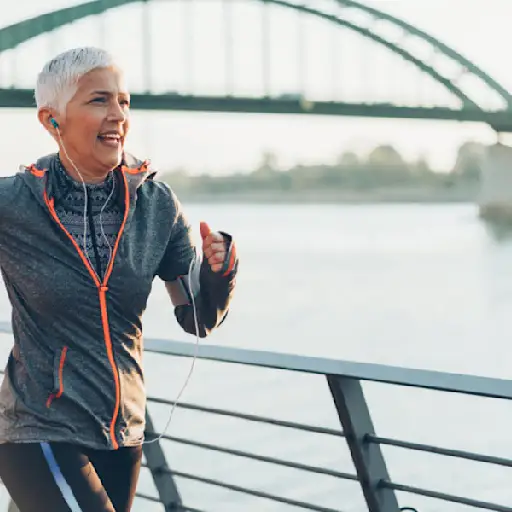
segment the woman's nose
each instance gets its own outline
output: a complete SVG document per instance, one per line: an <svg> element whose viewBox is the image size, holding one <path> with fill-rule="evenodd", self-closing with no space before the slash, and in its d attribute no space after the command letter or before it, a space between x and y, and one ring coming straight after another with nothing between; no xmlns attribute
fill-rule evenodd
<svg viewBox="0 0 512 512"><path fill-rule="evenodd" d="M121 105L117 103L115 103L111 110L110 110L108 118L110 121L123 122L126 120L127 114L124 107Z"/></svg>

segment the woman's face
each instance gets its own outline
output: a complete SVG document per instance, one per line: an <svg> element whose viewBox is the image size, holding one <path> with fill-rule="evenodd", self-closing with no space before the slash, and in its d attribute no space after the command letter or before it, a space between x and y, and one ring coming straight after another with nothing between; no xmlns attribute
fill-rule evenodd
<svg viewBox="0 0 512 512"><path fill-rule="evenodd" d="M58 119L62 141L69 156L84 176L102 178L110 171L119 165L122 159L125 140L129 130L129 115L130 97L124 85L121 72L115 67L95 69L85 75L78 81L76 93L67 105L65 117L61 120Z"/></svg>

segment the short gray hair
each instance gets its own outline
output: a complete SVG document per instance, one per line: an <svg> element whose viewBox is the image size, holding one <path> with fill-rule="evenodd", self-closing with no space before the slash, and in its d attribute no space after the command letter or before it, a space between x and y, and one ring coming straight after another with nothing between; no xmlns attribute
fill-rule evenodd
<svg viewBox="0 0 512 512"><path fill-rule="evenodd" d="M60 113L64 112L67 105L76 92L78 80L84 75L93 70L99 68L110 67L115 65L113 57L107 51L93 47L83 47L69 50L58 55L45 64L38 76L35 91L35 98L38 111L42 108L47 107L53 108Z"/></svg>

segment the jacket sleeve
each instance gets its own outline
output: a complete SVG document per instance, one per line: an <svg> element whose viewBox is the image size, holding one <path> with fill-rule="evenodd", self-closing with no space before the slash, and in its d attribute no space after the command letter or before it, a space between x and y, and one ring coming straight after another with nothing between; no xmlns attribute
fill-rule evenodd
<svg viewBox="0 0 512 512"><path fill-rule="evenodd" d="M19 175L13 175L15 176L0 177L0 231L3 223L11 217L17 215L16 208L16 204L21 190L23 186L22 181Z"/></svg>
<svg viewBox="0 0 512 512"><path fill-rule="evenodd" d="M164 280L173 304L176 319L186 333L199 335L202 339L222 323L228 314L230 304L234 291L238 266L235 244L229 234L222 232L226 245L226 258L222 270L218 272L213 272L206 258L198 254L192 239L190 226L186 219L179 202L174 195L177 215L171 231L171 235L158 271L159 277Z"/></svg>

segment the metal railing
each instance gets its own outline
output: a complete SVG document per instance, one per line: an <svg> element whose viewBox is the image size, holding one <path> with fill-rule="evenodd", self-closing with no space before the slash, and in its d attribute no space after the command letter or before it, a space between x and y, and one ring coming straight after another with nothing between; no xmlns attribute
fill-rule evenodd
<svg viewBox="0 0 512 512"><path fill-rule="evenodd" d="M343 480L353 480L359 483L369 512L396 512L400 509L396 495L397 491L499 512L512 512L512 507L398 483L391 481L380 446L390 446L512 468L512 460L504 458L381 437L375 433L369 409L360 382L366 381L508 400L512 400L512 381L507 380L387 366L383 365L351 362L205 345L200 347L197 355L200 359L325 376L343 430L337 430L189 403L177 403L178 408L210 414L228 416L247 421L273 425L278 427L343 438L349 448L355 470L354 474L279 459L242 450L237 450L175 436L163 435L163 440L277 465L330 476ZM343 509L343 503L336 509L328 508L227 483L173 470L166 466L157 469L166 475L169 483L175 476L294 506L299 509L332 512ZM178 357L192 357L194 350L193 344L155 339L146 341L147 352ZM172 501L162 500L166 511L184 509L178 492ZM149 398L150 403L173 405L173 401L157 398Z"/></svg>
<svg viewBox="0 0 512 512"><path fill-rule="evenodd" d="M432 371L300 356L206 345L198 348L197 359L324 376L336 407L342 430L283 420L186 402L178 403L176 408L211 415L228 417L257 424L265 424L284 429L290 429L327 436L344 442L348 447L355 472L347 473L319 466L289 461L275 457L168 434L163 435L160 441L144 445L145 467L150 471L158 496L138 493L140 499L161 503L165 511L208 512L184 504L176 480L186 480L290 506L302 510L333 512L344 510L343 502L336 509L330 508L197 474L173 469L167 460L161 445L163 441L211 452L225 454L286 468L357 482L361 489L368 512L396 512L400 510L396 491L498 512L512 512L512 507L395 482L390 479L381 447L388 446L505 467L512 467L510 459L378 436L375 431L367 402L363 393L361 382L372 382L508 400L512 400L512 381L499 379ZM193 344L160 339L145 340L145 352L175 357L192 357L195 349ZM175 402L162 398L148 397L149 404L171 407ZM154 430L152 418L147 412L147 438L161 434ZM0 324L0 332L10 332L10 328Z"/></svg>

